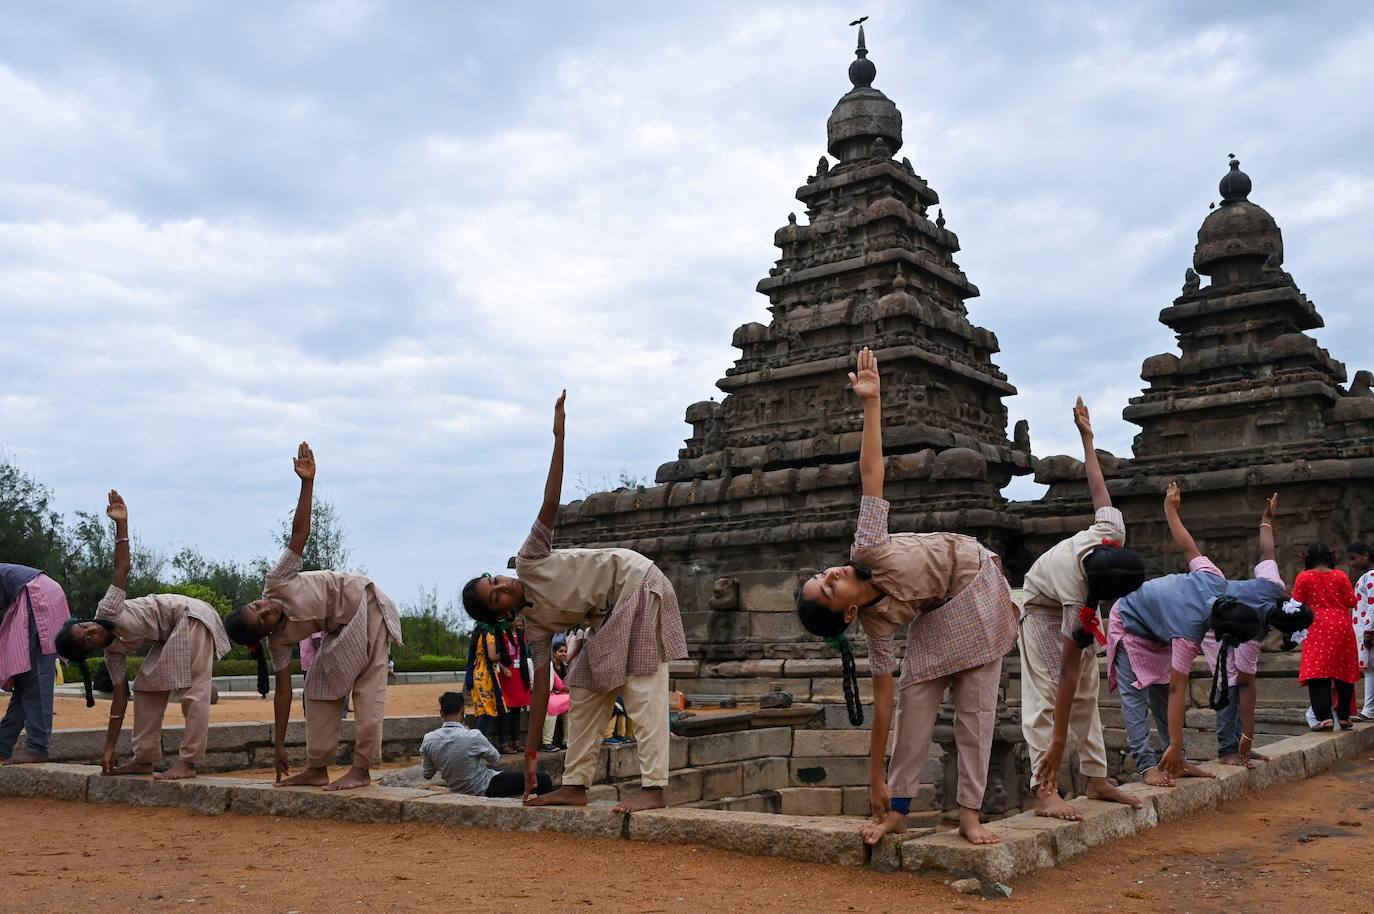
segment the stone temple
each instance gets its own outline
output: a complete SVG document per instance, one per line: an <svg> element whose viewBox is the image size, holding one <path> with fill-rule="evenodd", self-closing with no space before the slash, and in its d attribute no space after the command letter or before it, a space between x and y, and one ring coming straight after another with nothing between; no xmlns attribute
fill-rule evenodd
<svg viewBox="0 0 1374 914"><path fill-rule="evenodd" d="M896 528L914 531L954 530L975 535L1001 553L1014 548L1022 522L999 492L1012 476L1033 471L1028 441L1008 441L1005 398L1016 391L991 358L999 349L995 334L971 322L965 302L980 293L955 262L959 239L946 225L937 194L903 157L902 114L876 87L861 28L856 58L848 68L852 89L838 101L827 123L827 156L796 193L807 218L793 216L774 234L780 257L756 289L768 297L769 322L747 322L733 334L740 356L717 385L726 396L691 404L685 413L692 430L676 460L659 467L656 486L596 494L562 509L558 533L569 544L629 546L653 557L675 582L693 650L708 660L780 659L810 655L819 645L800 643L793 610L799 569L824 567L846 559L857 505L861 410L845 379L856 351L866 344L881 352L889 496ZM772 664L737 664L716 672L767 673Z"/></svg>
<svg viewBox="0 0 1374 914"><path fill-rule="evenodd" d="M882 359L888 486L894 530L967 532L1004 556L1014 582L1052 542L1091 522L1081 460L1067 455L1033 459L1024 422L1008 437L1005 398L1016 391L992 359L999 347L995 334L971 322L966 303L979 293L957 264L958 239L945 223L938 196L901 153L902 117L894 102L872 85L876 75L861 30L848 90L827 121L827 152L797 192L806 219L793 216L774 234L780 257L756 288L768 298L769 321L745 323L733 334L740 356L717 385L726 396L686 407L691 433L675 460L660 467L655 486L599 493L562 507L558 529L564 545L625 545L651 556L666 570L678 592L695 663L674 675L681 690L758 696L784 671L815 665L806 700L841 701L838 663L794 621L794 594L803 572L845 559L858 503L859 405L844 376L860 346L872 346ZM1374 394L1369 371L1360 371L1346 389L1346 369L1306 334L1323 320L1283 267L1282 234L1271 214L1249 199L1253 184L1234 159L1221 182L1221 203L1204 219L1182 293L1158 318L1177 334L1180 352L1151 356L1141 369L1148 386L1124 408L1123 417L1140 427L1130 459L1101 454L1114 499L1127 515L1130 543L1143 552L1154 575L1178 569L1159 502L1169 480L1185 480L1185 518L1202 548L1231 575L1244 575L1256 557L1256 523L1268 493L1281 493L1277 529L1282 569L1291 581L1298 548L1317 538L1339 546L1374 533ZM1012 503L1000 493L1013 476L1031 473L1050 488L1039 501ZM1114 404L1093 402L1098 415L1109 416Z"/></svg>

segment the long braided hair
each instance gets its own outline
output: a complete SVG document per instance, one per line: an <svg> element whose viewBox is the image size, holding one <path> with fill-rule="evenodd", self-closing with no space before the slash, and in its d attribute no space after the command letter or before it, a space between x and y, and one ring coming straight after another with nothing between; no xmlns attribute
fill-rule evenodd
<svg viewBox="0 0 1374 914"><path fill-rule="evenodd" d="M73 629L83 621L75 618L69 618L60 629L55 640L56 650L59 655L76 666L82 677L87 708L94 707L94 700L92 678L87 662L90 653L79 643ZM112 634L114 630L113 623L104 619L89 620L99 625Z"/></svg>
<svg viewBox="0 0 1374 914"><path fill-rule="evenodd" d="M1231 652L1243 643L1263 637L1270 626L1289 636L1299 635L1298 641L1313 621L1313 610L1298 601L1279 599L1263 611L1245 603L1228 593L1216 599L1213 603L1208 625L1217 638L1219 649L1209 694L1209 706L1215 710L1221 710L1229 705L1229 687L1228 664ZM1283 590L1276 585L1270 585L1277 596ZM1243 585L1251 582L1236 582Z"/></svg>
<svg viewBox="0 0 1374 914"><path fill-rule="evenodd" d="M802 627L812 634L823 639L825 643L839 653L842 667L842 685L849 722L855 727L864 723L864 713L860 695L856 666L851 644L845 632L849 625L842 614L819 602L805 598L803 594L804 583L797 588L796 598L797 614Z"/></svg>
<svg viewBox="0 0 1374 914"><path fill-rule="evenodd" d="M247 603L233 608L223 621L225 630L232 641L245 646L256 662L257 690L261 696L266 697L269 690L269 674L266 653L261 636L250 629L246 619Z"/></svg>

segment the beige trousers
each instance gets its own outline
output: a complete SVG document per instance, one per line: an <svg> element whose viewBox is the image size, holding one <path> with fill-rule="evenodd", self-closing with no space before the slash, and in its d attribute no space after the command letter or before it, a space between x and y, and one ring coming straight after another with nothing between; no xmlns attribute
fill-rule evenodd
<svg viewBox="0 0 1374 914"><path fill-rule="evenodd" d="M1036 782L1034 777L1053 739L1056 694L1060 679L1062 655L1044 656L1047 645L1059 646L1062 652L1061 614L1057 611L1052 614L1032 611L1022 621L1019 643L1022 662L1021 673L1022 725L1023 735L1029 749L1033 787ZM1088 778L1106 778L1108 769L1103 729L1098 708L1100 677L1097 655L1084 650L1080 658L1077 683L1069 721L1069 733L1076 739L1080 771ZM1031 626L1052 628L1054 632L1027 632Z"/></svg>
<svg viewBox="0 0 1374 914"><path fill-rule="evenodd" d="M669 664L663 661L652 674L628 676L619 690L601 693L577 687L570 688L571 706L567 715L568 748L562 781L564 785L589 786L594 780L604 728L618 693L622 698L627 714L636 723L637 745L642 788L666 787L669 773L669 732L668 707Z"/></svg>
<svg viewBox="0 0 1374 914"><path fill-rule="evenodd" d="M945 690L952 689L955 741L958 754L958 781L957 802L962 807L977 810L982 806L996 721L997 698L1003 658L998 658L980 666L944 677L908 685L901 690L895 724L896 731L888 772L888 785L893 798L909 798L918 795L922 771L928 758L934 728Z"/></svg>
<svg viewBox="0 0 1374 914"><path fill-rule="evenodd" d="M180 761L195 766L203 760L207 741L211 702L214 653L213 635L205 625L189 619L187 635L190 647L190 662L193 678L188 688L172 691L138 691L135 696L132 741L135 762L158 765L162 759L162 726L169 698L175 696L180 703L184 719L183 735L178 755Z"/></svg>
<svg viewBox="0 0 1374 914"><path fill-rule="evenodd" d="M381 763L382 728L385 710L390 639L381 610L374 600L368 607L368 655L367 664L354 682L352 689L352 705L355 721L355 738L352 766L374 768ZM326 767L336 762L344 698L335 700L311 699L305 706L307 765L311 767Z"/></svg>

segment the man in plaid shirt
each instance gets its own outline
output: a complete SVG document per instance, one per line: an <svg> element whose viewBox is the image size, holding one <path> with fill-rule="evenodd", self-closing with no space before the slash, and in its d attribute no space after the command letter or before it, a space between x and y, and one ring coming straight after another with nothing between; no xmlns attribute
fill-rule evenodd
<svg viewBox="0 0 1374 914"><path fill-rule="evenodd" d="M618 694L636 725L642 789L640 795L615 807L622 813L664 806L669 764L668 693L669 661L688 657L676 594L667 578L650 559L629 549L552 549L563 474L564 392L555 405L553 453L542 506L531 531L515 560L518 578L485 575L468 581L462 593L465 609L476 622L493 625L522 612L534 666L534 681L525 759L525 801L532 805L585 805L587 788L594 776L604 725ZM572 703L567 717L569 744L561 789L536 798L538 748L549 700L551 647L554 636L588 622L594 630L572 662L566 679Z"/></svg>
<svg viewBox="0 0 1374 914"><path fill-rule="evenodd" d="M844 631L857 618L866 633L873 681L874 717L870 747L870 800L874 820L862 829L865 841L876 845L885 834L903 831L912 796L916 794L944 691L952 689L959 774L958 794L960 833L973 844L993 844L1000 840L979 821L993 736L1002 661L1016 640L1016 609L999 560L972 537L946 533L889 534L888 503L883 497L884 471L880 383L876 356L866 348L858 354L857 371L849 374L851 386L863 403L864 419L859 463L863 494L850 563L822 571L804 582L798 597L798 615L805 629L836 644L844 662L847 703L859 705L855 667ZM901 693L890 767L883 769L894 704L894 672L904 667L897 687ZM905 663L896 660L894 635L902 624L908 625ZM851 706L851 717L862 720L861 708Z"/></svg>

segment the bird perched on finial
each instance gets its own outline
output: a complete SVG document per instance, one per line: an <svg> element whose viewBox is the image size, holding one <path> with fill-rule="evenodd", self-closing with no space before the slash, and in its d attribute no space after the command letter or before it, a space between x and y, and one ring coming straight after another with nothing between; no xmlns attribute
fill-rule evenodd
<svg viewBox="0 0 1374 914"><path fill-rule="evenodd" d="M1213 202L1209 202L1209 210L1211 210L1215 209L1216 205L1215 201L1211 201Z"/></svg>
<svg viewBox="0 0 1374 914"><path fill-rule="evenodd" d="M853 21L848 25L852 26L857 26L861 24L866 21L870 17L864 16L860 18Z"/></svg>
<svg viewBox="0 0 1374 914"><path fill-rule="evenodd" d="M1235 154L1231 153L1228 153L1228 159L1234 159L1236 158Z"/></svg>

